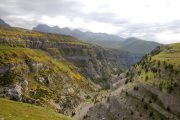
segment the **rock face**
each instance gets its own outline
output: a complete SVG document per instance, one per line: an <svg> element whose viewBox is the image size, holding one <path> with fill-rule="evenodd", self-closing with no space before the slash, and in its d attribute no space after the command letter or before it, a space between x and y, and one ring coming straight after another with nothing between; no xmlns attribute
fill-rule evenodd
<svg viewBox="0 0 180 120"><path fill-rule="evenodd" d="M2 74L8 71L9 69L9 67L7 66L1 66L0 69L0 74Z"/></svg>
<svg viewBox="0 0 180 120"><path fill-rule="evenodd" d="M121 71L118 69L124 70L131 66L136 60L132 62L131 58L135 59L126 52L113 50L107 50L100 47L91 45L78 40L70 36L40 33L22 29L8 27L10 28L0 28L0 70L0 90L0 96L7 97L14 100L35 104L47 107L51 106L51 108L58 109L57 111L70 115L74 114L74 109L82 102L91 99L95 92L100 90L109 88L110 84L111 75L120 73Z"/></svg>
<svg viewBox="0 0 180 120"><path fill-rule="evenodd" d="M11 87L10 90L8 87L7 92L7 94L10 98L11 99L19 101L23 100L22 99L22 87L20 85L16 84L16 85Z"/></svg>
<svg viewBox="0 0 180 120"><path fill-rule="evenodd" d="M111 76L111 74L117 74L119 69L124 70L130 67L135 63L142 57L138 56L132 55L127 52L116 50L110 50L104 49L98 46L93 46L89 44L85 43L82 42L72 37L68 36L64 36L49 34L42 34L30 31L25 31L23 34L13 33L12 28L6 28L6 31L9 31L9 35L11 34L15 34L14 37L11 35L11 37L4 37L0 37L0 43L12 46L21 46L34 49L39 49L43 50L47 52L54 58L58 60L62 60L65 59L71 62L80 68L77 70L89 79L103 87L107 87L109 86L108 82ZM31 63L27 61L27 65L28 64L32 66L31 72L38 72L33 70L43 69L41 67L41 63ZM21 32L23 32L20 30L15 30ZM5 34L2 34L2 36L5 36ZM29 35L25 34L26 33L30 34ZM43 81L43 79L40 80Z"/></svg>

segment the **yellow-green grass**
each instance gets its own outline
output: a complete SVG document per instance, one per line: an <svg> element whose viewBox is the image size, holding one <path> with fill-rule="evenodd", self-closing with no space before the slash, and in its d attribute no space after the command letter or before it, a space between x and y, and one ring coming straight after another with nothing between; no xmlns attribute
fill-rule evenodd
<svg viewBox="0 0 180 120"><path fill-rule="evenodd" d="M43 72L42 74L50 73L59 74L60 71L63 75L64 75L68 76L72 78L76 84L80 85L81 87L86 89L89 82L87 81L85 77L75 71L77 69L78 69L77 67L65 60L62 61L54 59L46 52L39 49L34 49L18 47L12 47L4 45L0 45L0 65L5 64L5 65L10 64L19 64L20 62L21 66L19 68L16 72L19 72L26 68L23 68L28 66L24 65L26 66L22 66L25 62L27 60L37 63L40 63L49 67L49 69L43 70ZM34 77L34 74L33 75ZM29 76L30 78L30 75Z"/></svg>
<svg viewBox="0 0 180 120"><path fill-rule="evenodd" d="M174 44L167 46L161 50L163 51L158 54L152 57L153 60L157 60L162 62L165 61L170 64L175 65L177 67L179 67L180 65L180 43L175 43L177 44Z"/></svg>
<svg viewBox="0 0 180 120"><path fill-rule="evenodd" d="M176 79L178 76L179 75L178 72L180 69L180 43L178 43L176 44L168 45L160 48L160 52L157 54L153 56L148 56L148 58L140 65L136 65L136 69L141 72L140 73L141 82L151 84L163 90L164 91L166 91L172 88L175 84L177 82ZM172 69L166 68L169 66L167 65L172 65L174 71L170 70ZM154 72L153 73L152 68L156 68L156 72ZM143 64L145 64L146 68L143 67ZM159 71L159 72L157 71L158 69Z"/></svg>
<svg viewBox="0 0 180 120"><path fill-rule="evenodd" d="M68 117L50 110L40 107L29 104L18 102L13 101L5 99L0 98L0 119L7 120L73 120L72 118Z"/></svg>
<svg viewBox="0 0 180 120"><path fill-rule="evenodd" d="M24 48L18 47L11 47L3 45L0 45L0 60L4 60L5 61L6 59L6 62L10 63L25 62L23 61L27 58L32 60L32 61L45 63L49 63L55 65L53 66L57 66L60 70L66 71L70 71L71 70L67 67L69 66L64 65L62 62L58 61L57 61L51 57L45 52L41 50L37 49Z"/></svg>
<svg viewBox="0 0 180 120"><path fill-rule="evenodd" d="M7 39L5 40L11 43L8 43L12 45L12 44L16 45L18 43L16 43L17 41L21 42L25 42L27 40L32 39L37 40L41 39L46 40L53 42L64 43L78 45L88 45L88 44L77 39L71 36L61 35L54 34L42 33L33 31L20 28L10 27L12 28L6 28L0 27L0 39Z"/></svg>
<svg viewBox="0 0 180 120"><path fill-rule="evenodd" d="M155 73L154 73L150 71L146 72L143 70L142 70L140 75L142 82L146 82L147 84L147 82L151 84L156 83L155 78L156 77ZM145 78L148 77L148 79Z"/></svg>

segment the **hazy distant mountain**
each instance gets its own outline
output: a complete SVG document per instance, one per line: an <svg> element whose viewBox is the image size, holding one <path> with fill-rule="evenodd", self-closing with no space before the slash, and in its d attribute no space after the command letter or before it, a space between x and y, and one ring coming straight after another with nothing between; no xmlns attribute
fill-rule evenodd
<svg viewBox="0 0 180 120"><path fill-rule="evenodd" d="M158 46L160 46L162 45L156 42L151 41L147 41L132 37L133 38L128 38L124 41L121 42L120 49L131 52L132 53L145 54L150 52Z"/></svg>
<svg viewBox="0 0 180 120"><path fill-rule="evenodd" d="M58 27L59 26L51 27L47 25L42 24L35 27L34 26L33 30L43 32L53 33L69 35L76 37L79 39L83 40L89 43L101 46L107 48L117 49L130 52L131 53L135 54L139 54L143 55L148 53L152 51L152 50L158 46L162 45L160 44L155 42L147 41L136 38L127 38L127 39L114 35L103 33L84 32L83 32L77 29L73 30L70 29L66 27L67 28L60 28Z"/></svg>
<svg viewBox="0 0 180 120"><path fill-rule="evenodd" d="M89 41L90 43L102 46L106 48L118 49L120 50L127 51L133 54L142 54L142 55L146 54L150 52L158 46L160 46L162 45L156 42L151 41L147 41L132 37L133 38L128 38L122 41L113 41L115 40L108 41L98 40L96 39Z"/></svg>
<svg viewBox="0 0 180 120"><path fill-rule="evenodd" d="M10 27L10 25L5 22L1 19L0 20L0 27Z"/></svg>
<svg viewBox="0 0 180 120"><path fill-rule="evenodd" d="M125 39L118 36L104 33L99 33L87 32L83 32L77 29L72 30L66 27L65 28L61 28L57 26L51 27L47 25L43 24L41 24L33 28L33 30L43 32L54 33L61 34L70 35L76 37L76 38L88 41L92 40L96 40L111 41L111 40L116 41L121 41Z"/></svg>

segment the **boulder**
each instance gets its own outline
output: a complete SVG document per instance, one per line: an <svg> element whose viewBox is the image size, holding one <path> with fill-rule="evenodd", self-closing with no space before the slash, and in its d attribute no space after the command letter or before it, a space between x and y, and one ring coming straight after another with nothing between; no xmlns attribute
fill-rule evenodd
<svg viewBox="0 0 180 120"><path fill-rule="evenodd" d="M22 87L19 85L17 84L11 88L7 90L7 94L10 98L11 99L19 101L23 100L22 99Z"/></svg>
<svg viewBox="0 0 180 120"><path fill-rule="evenodd" d="M7 66L0 66L0 74L2 74L8 71L9 69L9 67Z"/></svg>

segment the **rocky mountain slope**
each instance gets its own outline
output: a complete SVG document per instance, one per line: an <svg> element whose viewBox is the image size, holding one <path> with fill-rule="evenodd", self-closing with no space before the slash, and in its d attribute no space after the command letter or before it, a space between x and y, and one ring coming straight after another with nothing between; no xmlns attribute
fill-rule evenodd
<svg viewBox="0 0 180 120"><path fill-rule="evenodd" d="M53 109L59 112L69 115L74 115L74 111L77 106L82 102L88 100L93 100L94 96L98 94L101 89L106 89L110 87L110 83L111 75L120 73L122 70L126 69L136 62L138 58L130 55L126 52L112 50L106 49L96 46L91 45L84 42L80 41L73 37L69 36L52 34L41 33L19 28L7 27L0 27L0 96L2 97L9 98L15 100L33 104Z"/></svg>
<svg viewBox="0 0 180 120"><path fill-rule="evenodd" d="M126 119L131 120L179 120L180 116L180 61L180 43L158 47L148 54L143 57L143 59L133 66L131 66L139 60L139 56L132 55L127 52L115 49L109 49L87 43L70 36L63 35L37 32L20 28L10 27L4 27L0 27L0 98L0 119L44 119L48 118L53 119L72 119L53 112L54 111L68 115L80 120L122 120ZM127 42L137 47L144 45L138 40L134 44L134 38L132 38ZM19 101L19 103L7 100L8 99ZM131 50L136 51L132 47ZM18 112L14 112L15 108ZM150 45L152 50L153 46ZM19 112L22 114L17 114Z"/></svg>
<svg viewBox="0 0 180 120"><path fill-rule="evenodd" d="M70 35L82 40L83 40L89 43L96 45L98 45L105 48L116 49L120 50L127 51L134 55L139 55L143 56L143 55L148 53L152 51L152 50L158 46L162 45L160 44L155 42L147 41L135 38L127 38L127 39L114 35L102 33L101 33L83 32L79 30L75 29L76 30L72 30L68 28L60 28L57 26L53 27L49 27L51 26L41 24L33 28L33 30L42 32L53 33L68 35Z"/></svg>
<svg viewBox="0 0 180 120"><path fill-rule="evenodd" d="M178 42L177 44L167 45L168 46L159 47L146 56L137 64L133 67L127 72L121 74L112 81L112 87L113 91L109 95L107 94L102 101L93 105L82 119L89 120L97 120L101 119L106 120L136 120L134 119L143 120L179 120L180 116L180 74L180 45Z"/></svg>

